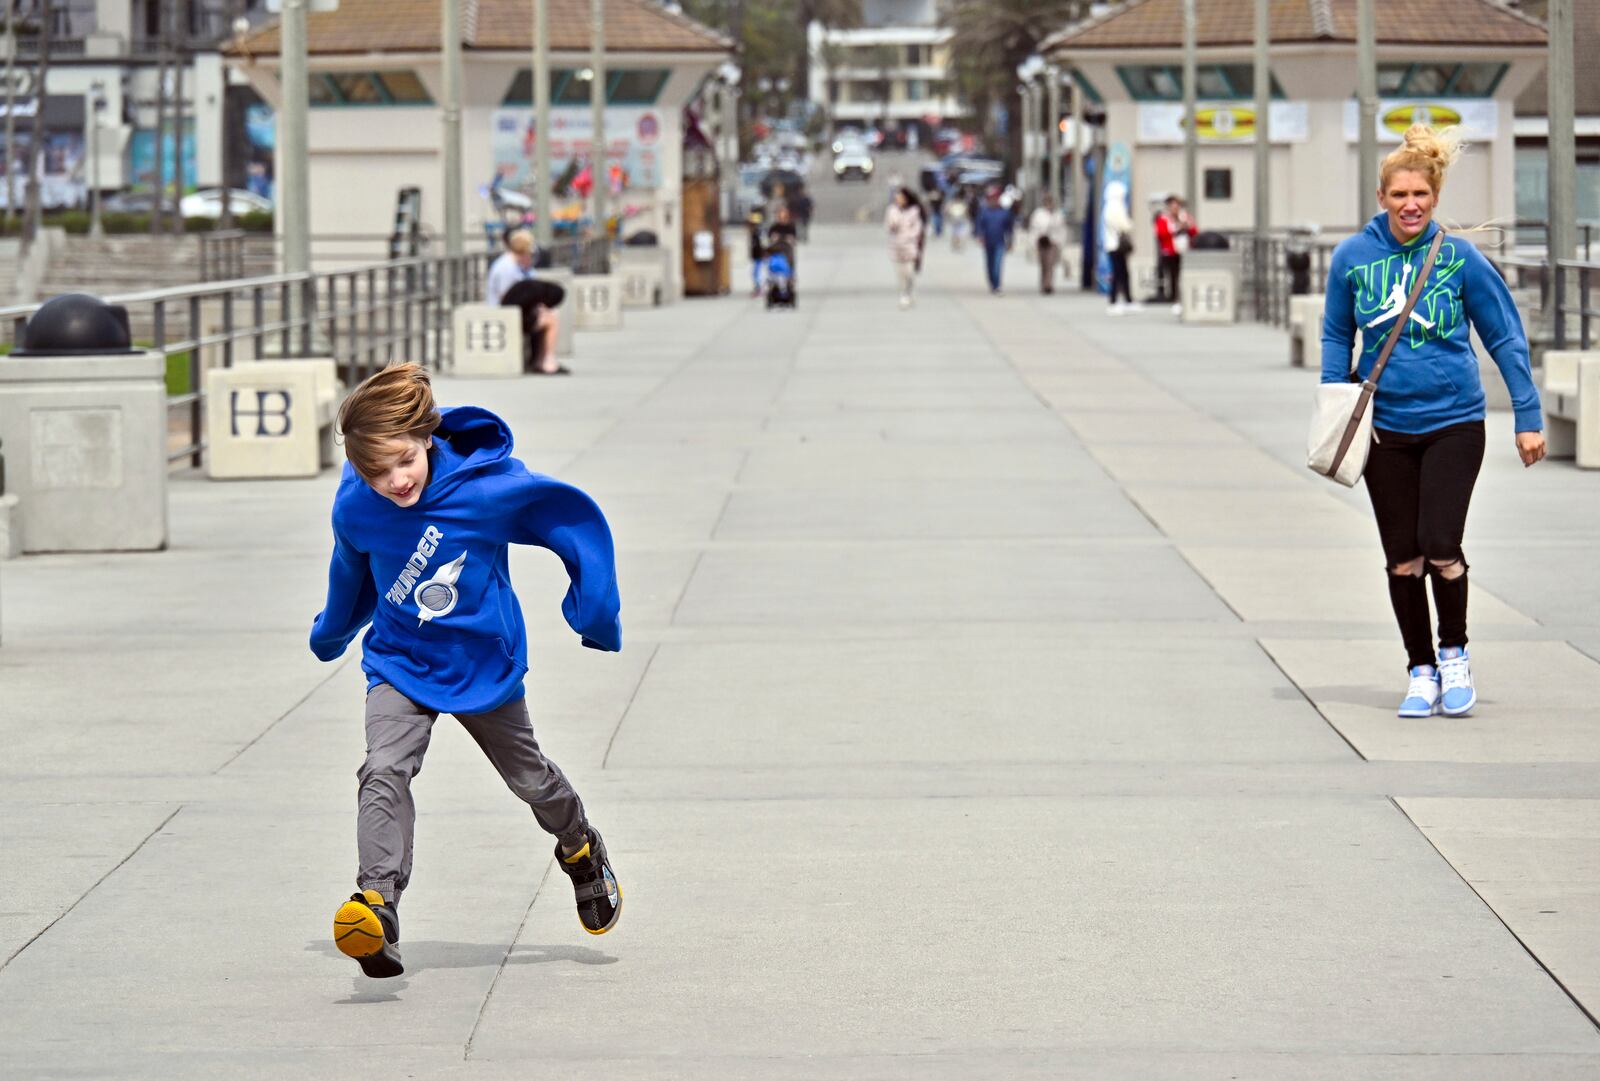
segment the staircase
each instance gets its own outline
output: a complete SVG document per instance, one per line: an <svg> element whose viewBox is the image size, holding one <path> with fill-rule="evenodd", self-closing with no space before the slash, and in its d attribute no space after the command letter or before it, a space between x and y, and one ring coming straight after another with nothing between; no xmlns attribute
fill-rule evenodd
<svg viewBox="0 0 1600 1081"><path fill-rule="evenodd" d="M155 236L132 234L101 237L69 236L63 248L53 256L37 295L40 302L64 293L86 293L104 298L125 294L191 285L200 283L199 240L194 236ZM153 311L150 304L129 305L130 327L135 341L151 342L154 337ZM168 307L168 341L187 328L187 309L179 302Z"/></svg>

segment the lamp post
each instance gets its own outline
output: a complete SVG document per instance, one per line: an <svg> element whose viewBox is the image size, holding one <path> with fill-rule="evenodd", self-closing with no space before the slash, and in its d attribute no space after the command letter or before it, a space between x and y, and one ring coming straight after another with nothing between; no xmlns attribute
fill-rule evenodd
<svg viewBox="0 0 1600 1081"><path fill-rule="evenodd" d="M534 202L536 235L540 249L547 250L553 245L554 235L551 214L551 189L549 129L550 121L548 19L548 0L534 0L534 46L531 73L531 96L534 112L535 135L534 174L535 196Z"/></svg>
<svg viewBox="0 0 1600 1081"><path fill-rule="evenodd" d="M103 237L101 197L100 136L101 114L106 105L104 81L96 80L91 83L90 100L89 147L90 169L90 189L89 194L91 213L90 236L96 238Z"/></svg>
<svg viewBox="0 0 1600 1081"><path fill-rule="evenodd" d="M1270 226L1270 131L1269 0L1255 0L1254 11L1254 155L1254 290L1256 319L1262 319L1267 278L1267 238Z"/></svg>
<svg viewBox="0 0 1600 1081"><path fill-rule="evenodd" d="M717 121L718 136L716 146L720 167L720 178L722 193L722 216L724 222L731 221L735 211L739 157L737 122L737 93L742 72L732 61L725 61L718 69L720 88L718 100L719 110Z"/></svg>
<svg viewBox="0 0 1600 1081"><path fill-rule="evenodd" d="M463 252L462 148L461 141L462 52L460 20L460 0L445 0L441 5L441 37L443 98L441 112L443 155L443 204L446 258L457 260ZM452 263L452 276L457 267Z"/></svg>
<svg viewBox="0 0 1600 1081"><path fill-rule="evenodd" d="M310 268L309 194L307 124L309 87L307 61L307 0L284 0L281 23L282 104L279 119L280 158L284 174L278 185L279 227L283 242L283 272L291 274L308 272Z"/></svg>
<svg viewBox="0 0 1600 1081"><path fill-rule="evenodd" d="M1062 196L1061 187L1062 136L1060 110L1060 86L1062 73L1059 67L1052 64L1046 68L1047 86L1047 120L1046 139L1049 157L1049 195L1059 205Z"/></svg>
<svg viewBox="0 0 1600 1081"><path fill-rule="evenodd" d="M608 79L605 64L604 0L591 0L591 64L592 74L591 91L592 135L591 170L593 181L591 187L592 217L602 242L608 237L607 212L607 187L609 172L605 118Z"/></svg>

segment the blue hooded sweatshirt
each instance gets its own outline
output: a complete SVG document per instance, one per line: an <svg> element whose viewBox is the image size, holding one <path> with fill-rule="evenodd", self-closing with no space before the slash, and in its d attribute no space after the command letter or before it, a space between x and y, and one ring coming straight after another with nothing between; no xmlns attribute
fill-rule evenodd
<svg viewBox="0 0 1600 1081"><path fill-rule="evenodd" d="M1488 259L1469 241L1447 234L1427 283L1381 377L1374 398L1374 427L1413 435L1485 418L1486 402L1468 326L1475 328L1506 383L1514 407L1516 431L1542 431L1543 420L1538 393L1531 375L1527 341L1511 293ZM1403 245L1390 232L1387 213L1378 213L1361 232L1337 245L1330 264L1322 339L1322 383L1348 382L1357 329L1362 332L1356 378L1367 378L1421 268L1438 226L1433 221L1414 242Z"/></svg>
<svg viewBox="0 0 1600 1081"><path fill-rule="evenodd" d="M562 604L563 616L589 647L617 652L621 647L620 606L611 533L599 508L584 492L529 470L512 455L512 434L502 419L479 407L445 408L429 454L429 478L417 504L402 509L377 492L346 462L332 510L334 544L325 609L313 621L310 650L324 662L340 656L363 625L372 622L363 640L363 666L370 687L386 682L420 705L444 713L482 713L521 697L528 666L524 620L508 574L508 543L544 546L561 558L572 582Z"/></svg>

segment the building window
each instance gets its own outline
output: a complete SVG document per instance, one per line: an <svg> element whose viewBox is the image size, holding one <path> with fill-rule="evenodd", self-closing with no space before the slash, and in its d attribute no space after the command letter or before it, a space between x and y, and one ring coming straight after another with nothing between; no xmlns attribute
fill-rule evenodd
<svg viewBox="0 0 1600 1081"><path fill-rule="evenodd" d="M431 104L432 100L417 74L413 71L376 72L376 78L390 102L401 104Z"/></svg>
<svg viewBox="0 0 1600 1081"><path fill-rule="evenodd" d="M398 70L375 72L312 72L309 76L309 105L322 107L410 105L432 105L432 99L414 71Z"/></svg>
<svg viewBox="0 0 1600 1081"><path fill-rule="evenodd" d="M1417 63L1380 63L1378 73L1379 93L1386 97L1490 97L1508 69L1508 65L1489 62L1450 63L1421 62Z"/></svg>
<svg viewBox="0 0 1600 1081"><path fill-rule="evenodd" d="M1103 97L1097 89L1077 68L1073 68L1071 74L1075 85L1088 101L1098 104L1103 104Z"/></svg>
<svg viewBox="0 0 1600 1081"><path fill-rule="evenodd" d="M1139 101L1183 101L1182 68L1175 65L1121 65L1116 68L1117 74L1132 97ZM1254 68L1249 64L1199 65L1196 72L1197 97L1215 100L1248 100L1254 97ZM1270 85L1270 97L1281 100L1285 95L1274 76Z"/></svg>
<svg viewBox="0 0 1600 1081"><path fill-rule="evenodd" d="M653 105L667 81L670 73L667 69L621 69L613 74L609 82L608 103L615 105Z"/></svg>
<svg viewBox="0 0 1600 1081"><path fill-rule="evenodd" d="M623 68L607 72L608 91L607 100L611 105L654 105L670 75L669 69L639 69ZM589 68L579 69L552 69L550 73L550 101L553 106L577 106L590 104ZM531 87L531 68L522 68L517 71L501 101L502 106L528 106L532 104Z"/></svg>
<svg viewBox="0 0 1600 1081"><path fill-rule="evenodd" d="M1215 201L1230 201L1232 196L1232 177L1231 168L1205 168L1203 175L1203 187L1204 199Z"/></svg>
<svg viewBox="0 0 1600 1081"><path fill-rule="evenodd" d="M920 79L908 79L906 83L906 99L910 101L926 101L928 84L926 80Z"/></svg>

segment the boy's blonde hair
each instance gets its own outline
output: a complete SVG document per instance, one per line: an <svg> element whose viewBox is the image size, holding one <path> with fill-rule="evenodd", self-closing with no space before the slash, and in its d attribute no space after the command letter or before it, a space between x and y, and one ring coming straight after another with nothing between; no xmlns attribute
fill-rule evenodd
<svg viewBox="0 0 1600 1081"><path fill-rule="evenodd" d="M434 401L429 373L417 363L406 363L384 369L365 380L346 398L339 410L337 428L343 439L347 456L355 469L366 479L381 476L390 465L382 456L384 445L393 440L407 438L426 441L439 426L441 418Z"/></svg>
<svg viewBox="0 0 1600 1081"><path fill-rule="evenodd" d="M1436 198L1441 191L1446 172L1461 156L1463 148L1456 128L1436 130L1425 124L1418 123L1410 126L1404 134L1402 144L1383 159L1380 170L1380 187L1386 190L1394 173L1401 171L1413 171L1425 176Z"/></svg>

